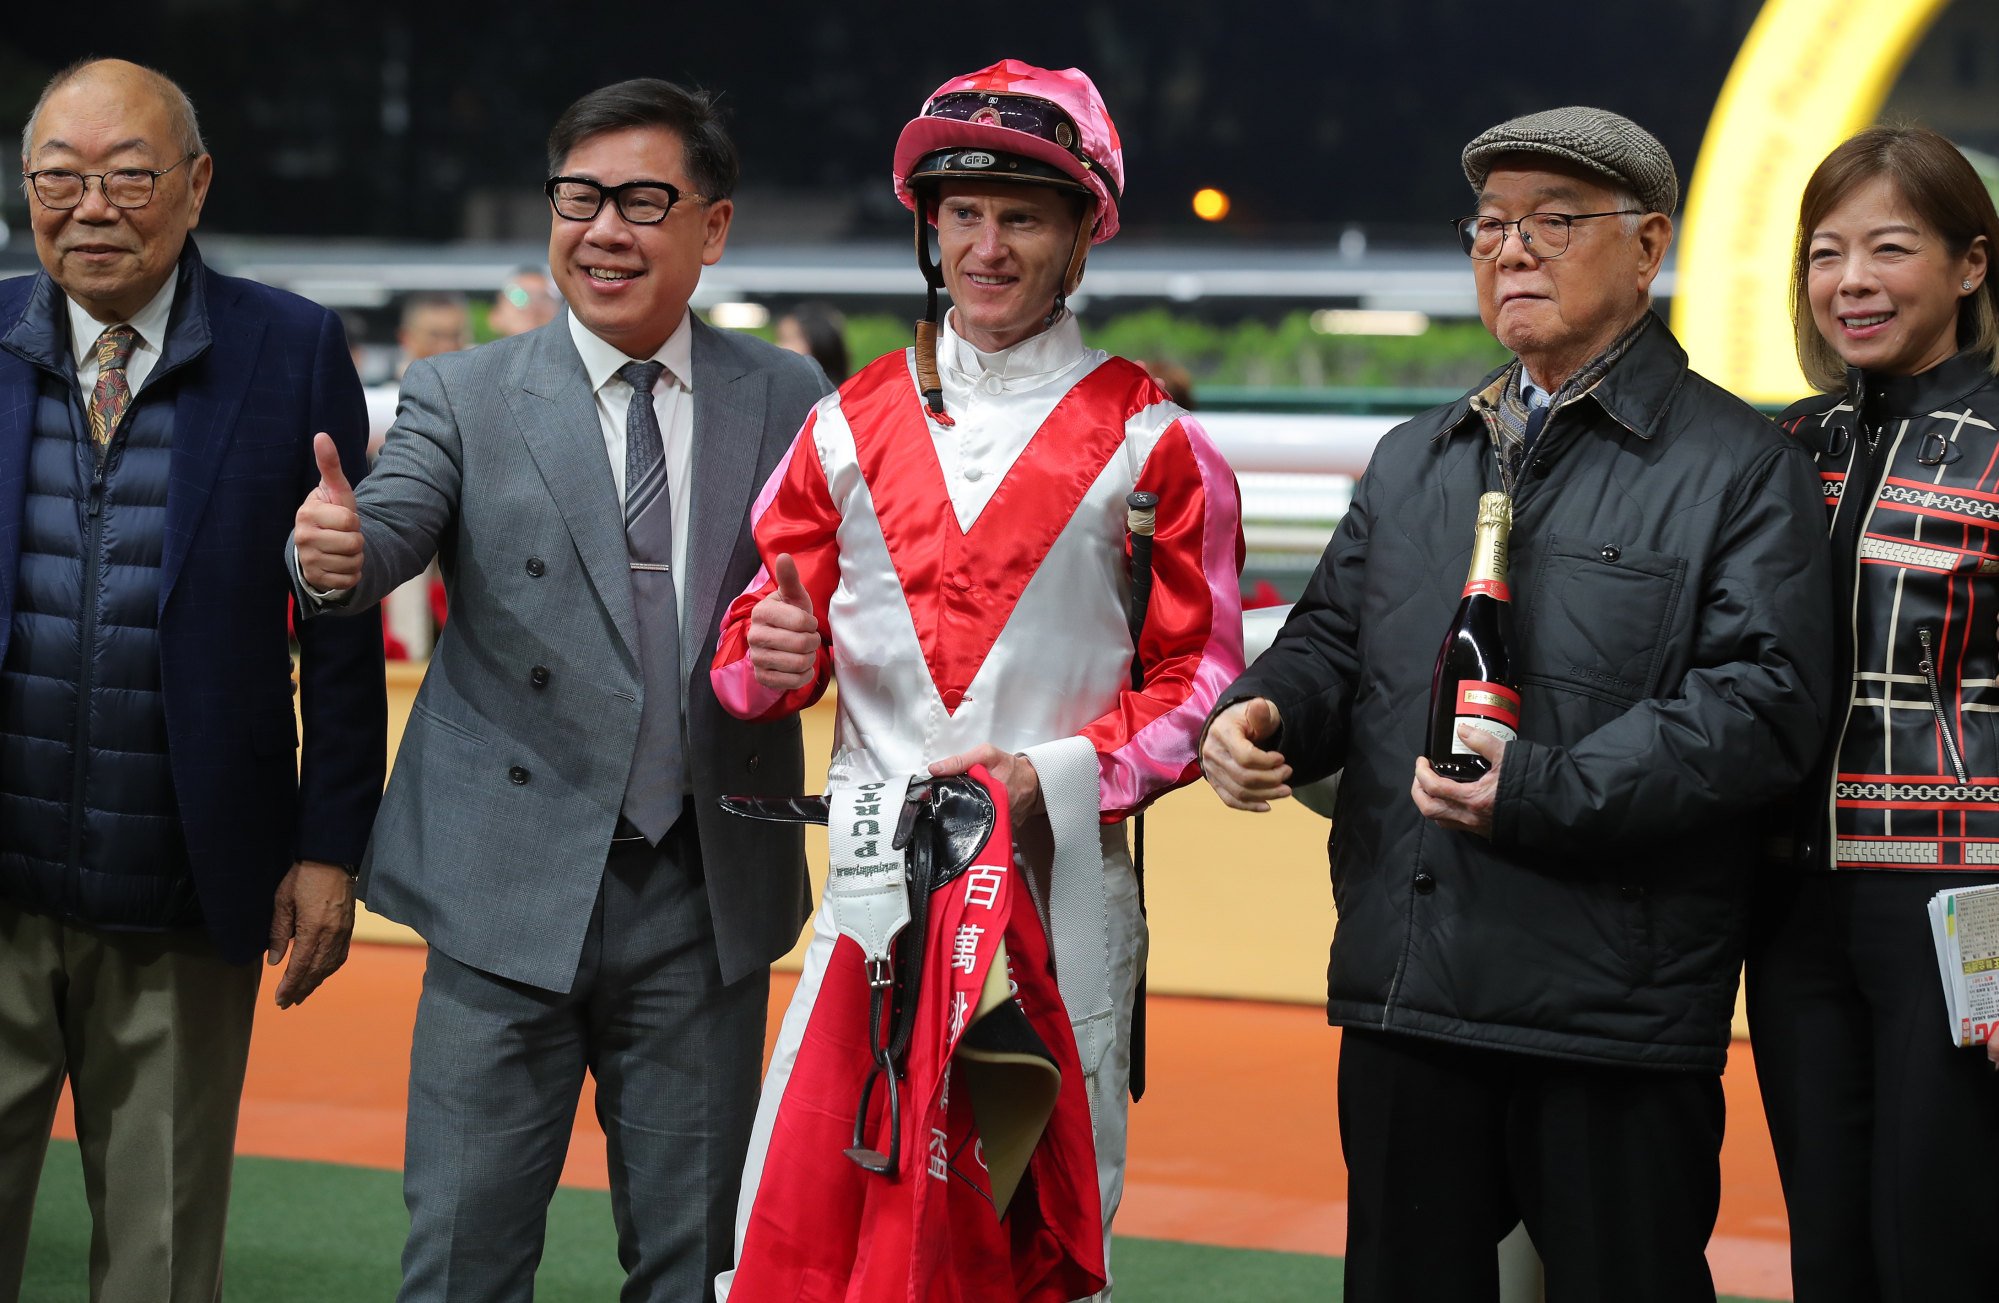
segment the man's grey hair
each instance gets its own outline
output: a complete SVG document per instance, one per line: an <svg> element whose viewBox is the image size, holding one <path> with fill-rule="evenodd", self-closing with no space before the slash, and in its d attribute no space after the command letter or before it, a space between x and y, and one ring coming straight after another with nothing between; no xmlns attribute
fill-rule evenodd
<svg viewBox="0 0 1999 1303"><path fill-rule="evenodd" d="M133 65L151 84L167 104L174 140L180 154L202 155L208 152L202 139L194 106L182 88L170 78L154 69L140 65ZM30 161L38 118L51 95L79 78L90 75L92 68L103 61L93 56L78 60L55 74L43 89L24 127L21 140L21 155L24 166Z"/></svg>
<svg viewBox="0 0 1999 1303"><path fill-rule="evenodd" d="M1613 189L1610 194L1611 211L1628 210L1617 221L1625 236L1635 235L1647 211L1645 205L1629 189Z"/></svg>
<svg viewBox="0 0 1999 1303"><path fill-rule="evenodd" d="M1648 211L1645 205L1631 190L1607 187L1608 211L1624 213L1617 220L1617 224L1626 236L1635 235ZM1600 182L1601 178L1591 178Z"/></svg>

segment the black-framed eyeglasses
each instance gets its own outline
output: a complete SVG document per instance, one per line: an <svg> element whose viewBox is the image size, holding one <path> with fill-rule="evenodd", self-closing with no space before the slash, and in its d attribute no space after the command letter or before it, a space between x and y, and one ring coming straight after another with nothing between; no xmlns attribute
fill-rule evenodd
<svg viewBox="0 0 1999 1303"><path fill-rule="evenodd" d="M544 188L556 215L570 221L592 221L597 217L606 201L612 202L626 222L644 225L656 224L664 220L677 203L683 200L709 202L708 196L691 194L684 196L676 186L663 181L636 180L608 187L587 178L557 176L548 179Z"/></svg>
<svg viewBox="0 0 1999 1303"><path fill-rule="evenodd" d="M164 169L120 168L98 173L83 173L63 168L51 168L22 173L40 203L51 210L70 210L81 204L92 180L96 181L107 203L122 209L135 209L145 207L154 197L157 179L173 171L199 156L198 152L189 152L181 160Z"/></svg>
<svg viewBox="0 0 1999 1303"><path fill-rule="evenodd" d="M1463 251L1474 260L1492 260L1500 255L1508 229L1516 230L1525 250L1537 258L1548 259L1560 256L1569 246L1571 226L1576 222L1611 216L1634 215L1644 210L1626 210L1576 214L1549 212L1530 213L1514 221L1504 221L1490 216L1469 216L1454 220Z"/></svg>

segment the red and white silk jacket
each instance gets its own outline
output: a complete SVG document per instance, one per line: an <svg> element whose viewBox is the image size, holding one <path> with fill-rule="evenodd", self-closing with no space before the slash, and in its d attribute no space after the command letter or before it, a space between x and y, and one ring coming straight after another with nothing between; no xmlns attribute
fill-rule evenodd
<svg viewBox="0 0 1999 1303"><path fill-rule="evenodd" d="M1113 825L1196 775L1199 731L1220 690L1241 671L1239 500L1233 474L1199 425L1133 363L1084 346L1073 316L998 356L981 359L948 325L938 336L951 426L927 419L908 351L880 358L819 403L753 507L752 532L765 566L725 613L711 678L721 703L742 719L775 718L812 704L837 672L840 692L832 780L864 782L921 771L931 762L988 741L1009 752L1079 735L1096 751L1101 821ZM751 608L776 588L768 567L780 553L792 555L826 636L814 685L780 695L757 684L746 651ZM1142 637L1144 687L1131 688L1125 498L1135 487L1158 494L1151 602Z"/></svg>

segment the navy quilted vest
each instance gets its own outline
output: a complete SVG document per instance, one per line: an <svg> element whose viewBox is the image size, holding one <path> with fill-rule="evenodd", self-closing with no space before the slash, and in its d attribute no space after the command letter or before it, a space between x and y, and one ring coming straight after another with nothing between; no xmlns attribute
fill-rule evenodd
<svg viewBox="0 0 1999 1303"><path fill-rule="evenodd" d="M101 461L91 440L70 357L67 319L47 322L41 386L34 415L12 636L0 673L0 894L30 909L92 926L147 930L193 925L200 921L169 768L158 637L160 579L173 426L173 370L186 359L172 343L191 304L183 277L164 355L149 375Z"/></svg>

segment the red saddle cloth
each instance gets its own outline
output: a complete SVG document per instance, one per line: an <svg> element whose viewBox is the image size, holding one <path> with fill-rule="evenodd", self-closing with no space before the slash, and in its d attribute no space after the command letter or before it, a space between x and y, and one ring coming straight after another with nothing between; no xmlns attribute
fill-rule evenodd
<svg viewBox="0 0 1999 1303"><path fill-rule="evenodd" d="M917 1011L903 1084L900 1168L890 1175L871 1174L846 1157L860 1092L870 1066L868 989L859 946L841 936L823 979L777 1116L730 1295L731 1303L1067 1303L1101 1290L1105 1277L1101 1214L1089 1111L1078 1056L1039 919L1012 859L1005 791L982 770L973 771L994 796L999 816L992 837L969 870L932 894ZM1003 1211L996 1204L979 1124L992 1133L1002 1190L1025 1154L1025 1169ZM888 1113L885 1085L876 1083L864 1142L886 1150ZM975 1017L990 977L1007 980L1016 1009Z"/></svg>

